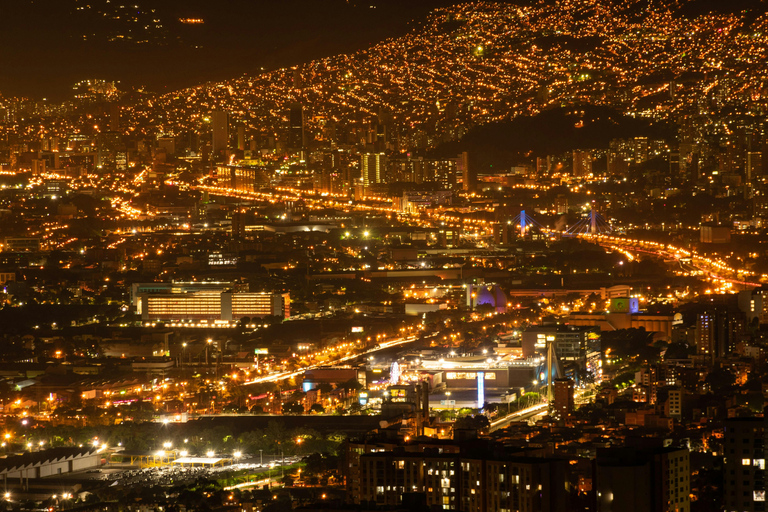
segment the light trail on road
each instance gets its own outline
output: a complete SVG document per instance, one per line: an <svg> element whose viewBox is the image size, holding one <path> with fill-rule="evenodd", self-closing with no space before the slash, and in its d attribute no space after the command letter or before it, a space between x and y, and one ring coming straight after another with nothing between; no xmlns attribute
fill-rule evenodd
<svg viewBox="0 0 768 512"><path fill-rule="evenodd" d="M356 354L352 354L336 359L319 364L312 365L293 372L283 372L269 375L248 381L244 382L244 385L254 384L268 382L272 382L289 379L303 374L309 370L335 365L341 363L389 348L412 342L417 340L418 336L410 336L403 338L398 338L389 341L381 342L375 347L364 352Z"/></svg>

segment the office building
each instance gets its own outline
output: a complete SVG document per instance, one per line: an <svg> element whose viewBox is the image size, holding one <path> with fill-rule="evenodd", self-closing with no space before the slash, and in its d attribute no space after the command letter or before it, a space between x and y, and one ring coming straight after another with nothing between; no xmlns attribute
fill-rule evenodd
<svg viewBox="0 0 768 512"><path fill-rule="evenodd" d="M224 281L195 281L191 282L163 282L133 283L131 286L131 297L130 295L131 306L136 309L137 314L143 315L141 296L149 294L185 294L201 292L214 293L220 293L235 288L235 283Z"/></svg>
<svg viewBox="0 0 768 512"><path fill-rule="evenodd" d="M143 322L168 322L187 323L199 326L220 323L236 322L244 318L256 318L268 316L290 317L290 294L264 293L199 291L190 293L146 293L139 296L141 314Z"/></svg>

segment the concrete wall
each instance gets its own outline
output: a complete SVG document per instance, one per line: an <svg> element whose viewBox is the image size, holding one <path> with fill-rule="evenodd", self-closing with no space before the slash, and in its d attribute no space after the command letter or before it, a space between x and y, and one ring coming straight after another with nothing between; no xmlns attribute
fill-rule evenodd
<svg viewBox="0 0 768 512"><path fill-rule="evenodd" d="M76 457L69 457L65 459L60 459L52 461L47 461L40 463L30 464L21 468L12 468L0 471L0 475L7 475L6 477L10 479L26 478L33 479L46 477L75 471L79 471L100 466L101 454L95 453Z"/></svg>

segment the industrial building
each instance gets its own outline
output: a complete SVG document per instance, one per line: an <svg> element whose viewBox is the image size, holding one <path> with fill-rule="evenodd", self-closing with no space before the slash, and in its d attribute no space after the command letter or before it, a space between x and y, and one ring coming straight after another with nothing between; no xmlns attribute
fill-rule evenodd
<svg viewBox="0 0 768 512"><path fill-rule="evenodd" d="M131 306L136 309L137 314L143 315L141 297L148 294L184 294L200 292L206 292L219 293L236 288L235 283L224 281L194 281L192 282L163 282L133 283L131 286Z"/></svg>
<svg viewBox="0 0 768 512"><path fill-rule="evenodd" d="M21 455L10 456L0 461L0 474L6 482L15 479L35 479L94 468L100 465L102 454L95 448L61 447L35 452L28 452Z"/></svg>
<svg viewBox="0 0 768 512"><path fill-rule="evenodd" d="M134 283L131 288L131 303L144 322L178 322L195 324L224 323L236 322L243 318L257 318L267 316L279 316L287 318L290 316L290 294L262 292L258 293L239 291L235 283L227 282L175 282L173 283Z"/></svg>

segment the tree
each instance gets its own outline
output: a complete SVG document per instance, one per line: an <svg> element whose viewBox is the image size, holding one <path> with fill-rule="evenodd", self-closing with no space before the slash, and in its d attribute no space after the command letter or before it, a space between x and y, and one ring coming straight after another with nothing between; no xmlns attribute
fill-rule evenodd
<svg viewBox="0 0 768 512"><path fill-rule="evenodd" d="M712 391L716 394L719 394L727 390L735 384L735 376L727 369L721 367L715 369L708 374L705 381L709 386Z"/></svg>
<svg viewBox="0 0 768 512"><path fill-rule="evenodd" d="M695 347L691 346L686 343L682 342L674 342L669 345L664 355L665 360L670 359L684 359L695 353Z"/></svg>
<svg viewBox="0 0 768 512"><path fill-rule="evenodd" d="M490 427L490 422L486 416L478 414L476 415L468 415L457 419L454 425L454 429L469 429L481 431L487 431Z"/></svg>
<svg viewBox="0 0 768 512"><path fill-rule="evenodd" d="M284 414L304 414L304 408L302 404L298 402L287 402L282 406L282 410Z"/></svg>
<svg viewBox="0 0 768 512"><path fill-rule="evenodd" d="M364 387L360 383L356 378L352 378L342 384L342 388L348 391L354 391L356 392L362 389Z"/></svg>

